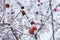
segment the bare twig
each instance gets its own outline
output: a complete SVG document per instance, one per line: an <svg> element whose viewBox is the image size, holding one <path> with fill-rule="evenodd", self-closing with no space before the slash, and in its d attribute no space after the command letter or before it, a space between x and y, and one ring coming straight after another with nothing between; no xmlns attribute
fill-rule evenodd
<svg viewBox="0 0 60 40"><path fill-rule="evenodd" d="M49 1L49 6L51 11L51 15L52 23L52 28L53 34L52 32L53 38L53 40L55 40L54 33L54 29L53 18L52 6L51 5L52 0Z"/></svg>
<svg viewBox="0 0 60 40"><path fill-rule="evenodd" d="M16 36L12 27L10 27L11 30L16 39L17 40L19 40L17 36Z"/></svg>

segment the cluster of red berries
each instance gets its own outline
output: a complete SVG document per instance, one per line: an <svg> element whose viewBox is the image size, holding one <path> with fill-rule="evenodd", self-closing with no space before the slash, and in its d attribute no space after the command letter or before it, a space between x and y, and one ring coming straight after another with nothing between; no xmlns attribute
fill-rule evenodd
<svg viewBox="0 0 60 40"><path fill-rule="evenodd" d="M34 34L34 31L38 29L37 28L33 26L30 30L29 28L29 33L32 34Z"/></svg>

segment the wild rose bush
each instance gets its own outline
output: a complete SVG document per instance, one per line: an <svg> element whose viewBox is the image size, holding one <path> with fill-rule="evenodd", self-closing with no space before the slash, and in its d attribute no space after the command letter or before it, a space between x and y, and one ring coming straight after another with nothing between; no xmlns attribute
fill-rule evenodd
<svg viewBox="0 0 60 40"><path fill-rule="evenodd" d="M60 1L58 0L0 0L0 40L60 40L60 33L59 35L60 31L59 33L60 27Z"/></svg>

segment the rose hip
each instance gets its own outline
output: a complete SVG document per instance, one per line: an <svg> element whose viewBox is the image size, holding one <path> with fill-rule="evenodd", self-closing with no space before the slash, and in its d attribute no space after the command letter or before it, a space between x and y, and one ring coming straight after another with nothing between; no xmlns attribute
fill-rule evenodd
<svg viewBox="0 0 60 40"><path fill-rule="evenodd" d="M38 14L38 11L36 11L36 14Z"/></svg>
<svg viewBox="0 0 60 40"><path fill-rule="evenodd" d="M24 16L26 14L25 10L23 10L21 11Z"/></svg>
<svg viewBox="0 0 60 40"><path fill-rule="evenodd" d="M40 0L37 1L40 2Z"/></svg>
<svg viewBox="0 0 60 40"><path fill-rule="evenodd" d="M21 9L24 9L24 6L21 6Z"/></svg>
<svg viewBox="0 0 60 40"><path fill-rule="evenodd" d="M56 7L55 9L54 7L53 11L57 11Z"/></svg>
<svg viewBox="0 0 60 40"><path fill-rule="evenodd" d="M36 23L33 21L32 20L31 25Z"/></svg>
<svg viewBox="0 0 60 40"><path fill-rule="evenodd" d="M29 33L32 34L34 34L34 31L38 29L34 26L30 29L29 28Z"/></svg>
<svg viewBox="0 0 60 40"><path fill-rule="evenodd" d="M9 8L10 6L7 2L5 5L5 8Z"/></svg>
<svg viewBox="0 0 60 40"><path fill-rule="evenodd" d="M34 34L34 30L32 29L30 29L29 32L30 34Z"/></svg>
<svg viewBox="0 0 60 40"><path fill-rule="evenodd" d="M33 26L32 28L33 30L37 30L37 28Z"/></svg>

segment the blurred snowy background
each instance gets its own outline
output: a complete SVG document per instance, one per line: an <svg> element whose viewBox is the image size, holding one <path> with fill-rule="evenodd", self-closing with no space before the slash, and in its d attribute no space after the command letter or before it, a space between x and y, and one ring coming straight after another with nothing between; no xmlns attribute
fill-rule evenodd
<svg viewBox="0 0 60 40"><path fill-rule="evenodd" d="M0 40L60 40L60 0L0 0Z"/></svg>

